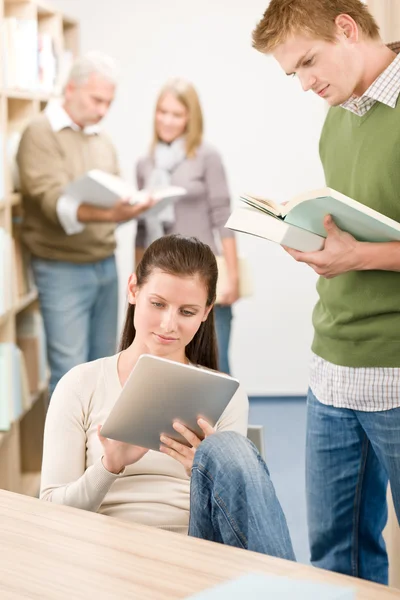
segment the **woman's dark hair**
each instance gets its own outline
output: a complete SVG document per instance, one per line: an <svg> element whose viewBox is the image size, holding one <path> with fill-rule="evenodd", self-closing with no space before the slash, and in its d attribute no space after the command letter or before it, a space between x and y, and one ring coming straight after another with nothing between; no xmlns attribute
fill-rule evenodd
<svg viewBox="0 0 400 600"><path fill-rule="evenodd" d="M177 276L199 276L207 290L207 307L211 306L215 302L218 271L215 257L209 246L192 237L189 238L177 235L169 235L160 238L151 244L145 252L136 269L137 283L139 288L146 283L154 269L158 269L166 273ZM218 369L217 346L214 322L214 312L212 308L206 321L202 322L197 332L186 348L186 356L191 362L214 370ZM128 307L120 345L120 351L128 348L134 340L136 332L134 325L135 304Z"/></svg>

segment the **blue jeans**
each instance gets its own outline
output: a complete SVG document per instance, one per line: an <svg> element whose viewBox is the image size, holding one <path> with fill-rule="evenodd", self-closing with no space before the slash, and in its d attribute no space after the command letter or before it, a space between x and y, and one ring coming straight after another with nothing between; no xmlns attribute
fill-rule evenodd
<svg viewBox="0 0 400 600"><path fill-rule="evenodd" d="M400 522L400 408L376 412L369 412L336 408L320 403L310 389L308 395L307 422L306 475L308 522L312 564L318 567L386 584L388 580L388 561L385 544L382 535L387 519L386 491L389 476L397 516Z"/></svg>
<svg viewBox="0 0 400 600"><path fill-rule="evenodd" d="M217 338L218 352L218 360L219 370L224 373L230 374L229 355L229 347L231 330L232 312L231 306L215 305L214 309L216 334Z"/></svg>
<svg viewBox="0 0 400 600"><path fill-rule="evenodd" d="M265 463L252 443L246 438L235 432L227 431L211 435L203 441L196 452L192 468L191 485L189 535L196 537L295 561L293 549L285 517L278 500Z"/></svg>
<svg viewBox="0 0 400 600"><path fill-rule="evenodd" d="M79 364L113 354L116 348L118 300L118 286L115 256L103 260L95 263L81 264L32 258L32 265L35 282L37 286L46 335L48 359L51 373L50 382L50 395L60 378L73 367Z"/></svg>

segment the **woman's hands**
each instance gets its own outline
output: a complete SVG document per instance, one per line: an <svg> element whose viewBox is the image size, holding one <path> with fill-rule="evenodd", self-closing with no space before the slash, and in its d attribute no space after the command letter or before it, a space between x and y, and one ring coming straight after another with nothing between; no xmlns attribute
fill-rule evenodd
<svg viewBox="0 0 400 600"><path fill-rule="evenodd" d="M122 442L117 441L101 436L101 425L98 425L97 430L98 437L104 449L104 453L102 461L107 471L116 474L120 473L126 466L136 463L139 460L148 452L148 449Z"/></svg>
<svg viewBox="0 0 400 600"><path fill-rule="evenodd" d="M225 306L234 304L239 298L239 284L238 280L229 283L223 290L218 300L218 304Z"/></svg>
<svg viewBox="0 0 400 600"><path fill-rule="evenodd" d="M160 445L160 451L170 456L183 465L188 476L190 477L195 453L202 440L201 440L190 430L178 421L173 423L173 428L185 438L190 443L190 448L180 443L165 435L161 435L160 439L163 445ZM207 437L215 432L215 430L206 420L199 418L197 422L204 433L204 437Z"/></svg>
<svg viewBox="0 0 400 600"><path fill-rule="evenodd" d="M106 438L101 435L101 425L98 425L97 431L98 437L103 447L104 453L102 461L105 468L110 472L116 474L120 473L126 466L133 464L140 460L148 451L148 449L122 442ZM184 437L190 445L190 447L184 445L165 435L161 435L160 439L163 444L159 446L161 452L170 456L182 464L185 469L186 473L190 476L195 453L202 440L194 433L181 423L177 421L173 425L174 429ZM197 422L203 432L205 437L215 433L215 429L204 419L200 418Z"/></svg>

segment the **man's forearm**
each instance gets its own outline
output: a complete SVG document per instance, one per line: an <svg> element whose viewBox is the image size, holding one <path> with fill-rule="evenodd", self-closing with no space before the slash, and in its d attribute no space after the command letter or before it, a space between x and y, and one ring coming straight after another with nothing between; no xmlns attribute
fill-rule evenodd
<svg viewBox="0 0 400 600"><path fill-rule="evenodd" d="M355 251L357 258L357 270L375 270L400 271L400 242L375 243L363 242L358 242Z"/></svg>
<svg viewBox="0 0 400 600"><path fill-rule="evenodd" d="M78 208L77 213L77 217L78 221L83 223L92 222L108 222L112 221L110 209L103 209L87 204L81 204Z"/></svg>

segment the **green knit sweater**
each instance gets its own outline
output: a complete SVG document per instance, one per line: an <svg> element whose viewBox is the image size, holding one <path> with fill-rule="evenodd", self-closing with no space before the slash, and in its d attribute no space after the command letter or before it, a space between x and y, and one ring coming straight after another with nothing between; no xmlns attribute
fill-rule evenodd
<svg viewBox="0 0 400 600"><path fill-rule="evenodd" d="M400 367L400 273L374 270L349 272L328 280L320 277L317 286L319 300L312 315L315 334L312 349L317 355L334 364L352 367ZM331 108L324 125L320 141L320 153L327 185L395 220L400 221L400 100L394 109L377 102L362 118L340 107Z"/></svg>

